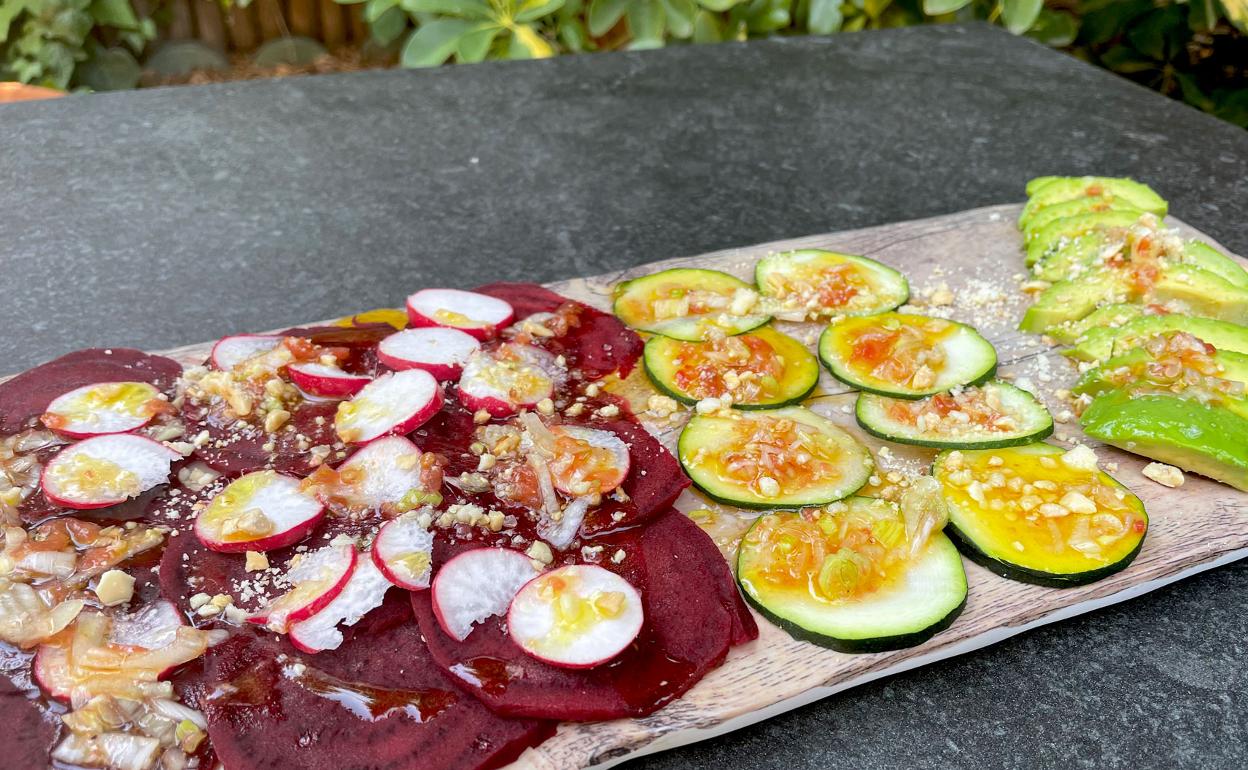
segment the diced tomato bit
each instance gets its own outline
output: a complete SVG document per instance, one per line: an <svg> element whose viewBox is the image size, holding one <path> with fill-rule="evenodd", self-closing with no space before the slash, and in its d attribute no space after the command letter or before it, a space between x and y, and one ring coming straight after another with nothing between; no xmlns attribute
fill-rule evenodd
<svg viewBox="0 0 1248 770"><path fill-rule="evenodd" d="M872 330L861 335L854 341L851 357L854 361L872 365L877 365L888 357L901 335L899 331Z"/></svg>

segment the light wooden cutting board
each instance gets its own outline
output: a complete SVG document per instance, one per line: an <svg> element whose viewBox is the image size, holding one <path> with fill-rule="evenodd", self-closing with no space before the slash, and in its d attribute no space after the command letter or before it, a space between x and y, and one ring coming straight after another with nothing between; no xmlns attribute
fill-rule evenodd
<svg viewBox="0 0 1248 770"><path fill-rule="evenodd" d="M520 756L510 770L547 770L586 767L606 768L635 757L713 737L876 679L981 648L1033 628L1129 599L1185 577L1248 556L1248 494L1190 474L1184 487L1172 490L1145 479L1139 471L1148 461L1107 447L1097 447L1103 463L1118 463L1115 475L1146 503L1151 525L1142 550L1130 568L1092 585L1064 590L1010 582L966 561L970 594L964 611L951 627L919 647L884 653L851 656L797 641L759 617L760 639L732 650L726 660L683 697L645 719L563 725L552 739ZM1017 287L1024 270L1020 235L1014 224L1021 206L1002 205L920 220L757 245L650 263L617 273L550 284L550 289L608 311L612 284L672 266L718 268L752 282L754 262L769 252L812 247L866 255L906 273L918 311L947 316L974 325L997 347L1001 373L1022 385L1031 384L1059 417L1066 407L1048 394L1074 383L1075 367L1038 338L1014 329L1029 300ZM894 446L880 454L882 443L858 429L852 417L853 393L825 373L808 406L848 428L876 452L880 471L914 472L930 463L935 451ZM692 491L677 501L680 509L712 508L728 523L724 540L758 514L712 505ZM647 427L672 449L686 416L657 421L642 415ZM210 342L165 352L188 365L203 362L211 348ZM1058 425L1052 442L1088 442L1073 419ZM945 283L955 296L951 305L924 306L923 295ZM779 323L781 329L813 344L819 326ZM623 386L624 394L645 399L636 376ZM1202 234L1172 218L1169 225L1219 246Z"/></svg>

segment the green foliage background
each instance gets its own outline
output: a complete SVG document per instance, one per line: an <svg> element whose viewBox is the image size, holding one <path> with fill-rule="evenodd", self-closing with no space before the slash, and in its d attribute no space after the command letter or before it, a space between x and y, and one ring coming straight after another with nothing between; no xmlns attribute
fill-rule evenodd
<svg viewBox="0 0 1248 770"><path fill-rule="evenodd" d="M523 59L605 50L632 50L783 35L817 34L971 20L990 21L1123 75L1248 129L1248 0L336 0L344 4L361 3L375 43L395 50L401 66L422 67L496 59ZM130 0L0 0L0 78L63 88L88 87L108 81L107 73L138 66L134 58L154 36L154 24L135 13ZM245 4L250 0L220 0Z"/></svg>

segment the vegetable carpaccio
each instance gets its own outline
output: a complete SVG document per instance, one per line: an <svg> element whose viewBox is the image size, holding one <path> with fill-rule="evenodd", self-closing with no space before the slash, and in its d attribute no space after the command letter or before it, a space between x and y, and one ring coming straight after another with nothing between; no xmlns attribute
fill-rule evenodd
<svg viewBox="0 0 1248 770"><path fill-rule="evenodd" d="M302 390L287 371L295 363L319 376L376 380L391 371L377 356L378 345L402 324L360 323L294 329L260 337L231 338L209 362L186 370L170 359L122 349L75 352L0 384L0 507L0 659L9 679L0 679L0 719L18 728L0 735L0 750L21 770L63 765L125 768L361 768L465 770L500 767L553 734L557 722L646 715L674 700L758 631L714 542L671 504L689 484L674 458L603 385L604 378L628 375L642 352L641 340L614 317L531 284L490 284L477 292L511 304L515 318L506 328L479 327L457 311L438 308L420 322L473 330L480 341L479 391L497 395L489 411L461 395L454 377L437 385L436 414L408 419L409 407L384 394L367 402L367 386L329 398ZM645 617L602 656L576 668L554 664L561 656L529 654L507 636L505 607L443 607L473 621L462 642L447 635L433 603L472 601L435 584L440 568L456 555L478 548L506 549L522 580L571 565L595 565L623 578L629 591L581 594L565 579L530 595L540 604L553 589L576 611L559 633L576 635L626 610ZM51 461L84 438L55 430L62 413L45 414L53 398L100 383L147 383L97 388L71 405L75 430L103 416L178 455L164 484L134 478L128 457L109 455L127 442L99 441ZM162 598L173 603L186 625L161 628L133 620ZM402 517L406 535L373 555L373 540L381 524ZM48 675L29 668L36 652L46 661L65 661L53 700ZM76 499L124 502L86 511L58 506L67 493ZM51 465L60 496L44 496L42 476ZM526 403L517 395L549 387L549 397ZM292 493L320 502L325 512L316 512ZM396 574L427 577L405 584Z"/></svg>

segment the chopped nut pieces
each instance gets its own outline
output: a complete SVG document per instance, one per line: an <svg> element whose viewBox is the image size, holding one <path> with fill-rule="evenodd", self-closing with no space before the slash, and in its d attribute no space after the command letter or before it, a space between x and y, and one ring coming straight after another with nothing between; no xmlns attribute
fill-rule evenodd
<svg viewBox="0 0 1248 770"><path fill-rule="evenodd" d="M1142 471L1143 475L1157 483L1170 488L1176 488L1183 485L1185 481L1185 476L1179 468L1158 462L1152 462L1145 466Z"/></svg>
<svg viewBox="0 0 1248 770"><path fill-rule="evenodd" d="M104 606L115 606L127 603L132 599L134 592L135 578L123 571L114 569L103 573L100 577L95 590L96 595Z"/></svg>

